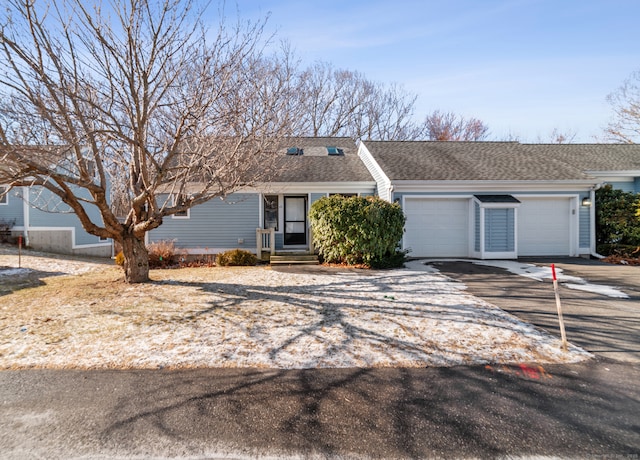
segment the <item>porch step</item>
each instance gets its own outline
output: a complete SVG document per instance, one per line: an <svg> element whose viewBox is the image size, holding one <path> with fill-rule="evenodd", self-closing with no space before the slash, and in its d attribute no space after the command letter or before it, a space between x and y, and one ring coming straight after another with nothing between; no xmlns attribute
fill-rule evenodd
<svg viewBox="0 0 640 460"><path fill-rule="evenodd" d="M270 258L270 264L280 264L284 265L289 264L297 264L299 265L304 264L311 265L315 265L319 264L318 255L293 255L272 255Z"/></svg>

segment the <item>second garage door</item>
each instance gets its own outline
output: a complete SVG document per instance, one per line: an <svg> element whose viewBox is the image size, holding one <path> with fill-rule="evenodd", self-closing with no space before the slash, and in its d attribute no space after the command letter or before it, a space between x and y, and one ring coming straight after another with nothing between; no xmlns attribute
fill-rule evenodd
<svg viewBox="0 0 640 460"><path fill-rule="evenodd" d="M409 257L469 257L469 199L443 199L405 198L404 209L407 219L404 240L404 249L411 249Z"/></svg>
<svg viewBox="0 0 640 460"><path fill-rule="evenodd" d="M571 200L567 198L518 198L522 201L518 211L518 256L566 255L572 255L571 244Z"/></svg>

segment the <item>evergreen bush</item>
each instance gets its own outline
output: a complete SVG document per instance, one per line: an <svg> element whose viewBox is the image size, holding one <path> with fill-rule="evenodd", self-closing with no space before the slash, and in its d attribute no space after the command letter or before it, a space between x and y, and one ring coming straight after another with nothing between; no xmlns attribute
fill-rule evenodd
<svg viewBox="0 0 640 460"><path fill-rule="evenodd" d="M335 195L331 197L323 197L312 204L309 215L313 230L314 245L325 262L334 263L344 263L350 265L364 264L373 268L389 268L402 266L406 255L398 249L404 231L405 217L400 206L395 203L389 203L377 197L345 197Z"/></svg>
<svg viewBox="0 0 640 460"><path fill-rule="evenodd" d="M627 249L640 246L640 195L615 189L607 185L596 191L596 240L598 249L604 255L614 254L619 249Z"/></svg>

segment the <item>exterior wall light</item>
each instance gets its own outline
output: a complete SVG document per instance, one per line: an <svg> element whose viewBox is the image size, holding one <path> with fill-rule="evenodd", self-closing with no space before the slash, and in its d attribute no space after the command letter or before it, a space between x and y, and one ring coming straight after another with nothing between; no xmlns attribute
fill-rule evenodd
<svg viewBox="0 0 640 460"><path fill-rule="evenodd" d="M582 199L581 205L584 207L590 207L592 204L592 202L590 198L588 197L586 197Z"/></svg>

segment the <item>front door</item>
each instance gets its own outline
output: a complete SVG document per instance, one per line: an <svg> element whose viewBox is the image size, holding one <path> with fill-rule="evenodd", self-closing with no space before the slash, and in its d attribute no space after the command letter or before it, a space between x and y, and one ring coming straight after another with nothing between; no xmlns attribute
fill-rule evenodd
<svg viewBox="0 0 640 460"><path fill-rule="evenodd" d="M284 229L284 245L307 245L307 240L306 233L307 223L306 219L307 197L303 196L284 196L284 212L285 216Z"/></svg>

